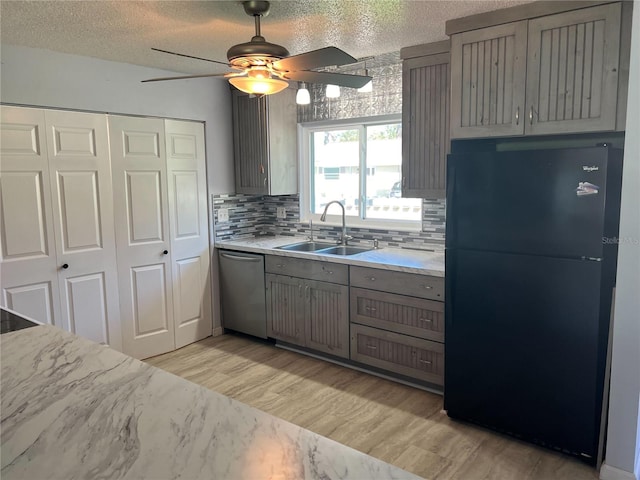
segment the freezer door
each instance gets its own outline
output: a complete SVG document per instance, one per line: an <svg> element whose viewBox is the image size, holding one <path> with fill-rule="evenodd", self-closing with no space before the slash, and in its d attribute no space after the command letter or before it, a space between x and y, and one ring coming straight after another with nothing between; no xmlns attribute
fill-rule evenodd
<svg viewBox="0 0 640 480"><path fill-rule="evenodd" d="M469 251L446 251L446 292L445 406L450 416L470 420L533 441L595 459L600 420L607 325L600 325L600 262Z"/></svg>
<svg viewBox="0 0 640 480"><path fill-rule="evenodd" d="M605 193L609 148L597 147L568 149L450 155L448 159L447 216L446 247L557 256L602 258L603 252Z"/></svg>

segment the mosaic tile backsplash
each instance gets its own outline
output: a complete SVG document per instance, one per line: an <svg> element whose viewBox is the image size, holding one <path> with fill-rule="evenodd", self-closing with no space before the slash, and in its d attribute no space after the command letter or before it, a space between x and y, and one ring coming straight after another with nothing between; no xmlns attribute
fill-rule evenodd
<svg viewBox="0 0 640 480"><path fill-rule="evenodd" d="M277 196L256 196L236 194L229 195L214 195L212 199L214 214L214 233L216 241L266 235L289 235L304 240L310 234L308 222L300 222L299 195ZM423 212L422 231L414 232L360 228L348 226L348 234L355 238L348 243L369 245L374 239L378 239L381 246L437 251L444 251L445 223L445 199L423 200ZM341 232L341 227L318 225L317 221L313 226L314 237L319 240L337 241ZM218 222L218 213L221 208L228 209L229 222ZM286 219L277 219L277 207L285 207L287 214Z"/></svg>

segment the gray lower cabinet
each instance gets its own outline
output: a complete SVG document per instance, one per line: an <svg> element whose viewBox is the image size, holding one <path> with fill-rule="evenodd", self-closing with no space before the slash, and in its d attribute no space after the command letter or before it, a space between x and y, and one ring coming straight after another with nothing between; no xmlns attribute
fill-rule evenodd
<svg viewBox="0 0 640 480"><path fill-rule="evenodd" d="M267 336L286 342L344 358L349 358L349 292L347 284L348 266L329 263L275 256L267 256L266 268ZM326 276L330 281L321 281L316 278ZM286 273L294 273L308 277L291 276ZM331 283L335 281L344 283Z"/></svg>
<svg viewBox="0 0 640 480"><path fill-rule="evenodd" d="M351 360L438 385L443 385L444 363L444 278L370 268L352 266L350 270L350 350Z"/></svg>
<svg viewBox="0 0 640 480"><path fill-rule="evenodd" d="M351 287L350 294L351 322L363 324L412 336L440 342L444 342L444 303L425 299L359 288Z"/></svg>
<svg viewBox="0 0 640 480"><path fill-rule="evenodd" d="M351 324L351 356L352 360L439 385L444 385L444 344L356 324Z"/></svg>

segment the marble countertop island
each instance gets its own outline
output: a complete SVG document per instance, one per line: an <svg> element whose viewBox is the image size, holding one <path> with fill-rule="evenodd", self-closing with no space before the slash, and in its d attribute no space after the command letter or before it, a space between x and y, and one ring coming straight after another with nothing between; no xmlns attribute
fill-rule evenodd
<svg viewBox="0 0 640 480"><path fill-rule="evenodd" d="M255 253L268 254L301 258L305 258L322 261L413 273L433 276L444 277L444 252L439 252L394 248L386 247L372 250L354 255L343 256L327 255L310 252L300 252L277 249L282 246L305 241L304 238L288 236L260 236L256 237L219 241L215 243L216 248Z"/></svg>
<svg viewBox="0 0 640 480"><path fill-rule="evenodd" d="M1 476L3 480L20 479L93 479L97 478L242 480L359 479L419 479L416 476L333 441L110 349L50 326L44 325L0 335L1 385Z"/></svg>

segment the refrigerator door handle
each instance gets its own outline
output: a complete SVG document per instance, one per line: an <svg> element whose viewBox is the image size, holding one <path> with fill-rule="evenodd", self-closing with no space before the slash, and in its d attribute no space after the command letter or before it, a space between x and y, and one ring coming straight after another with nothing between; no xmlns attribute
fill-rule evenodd
<svg viewBox="0 0 640 480"><path fill-rule="evenodd" d="M520 125L519 124L520 111L520 107L518 106L515 113L515 118L516 126Z"/></svg>

